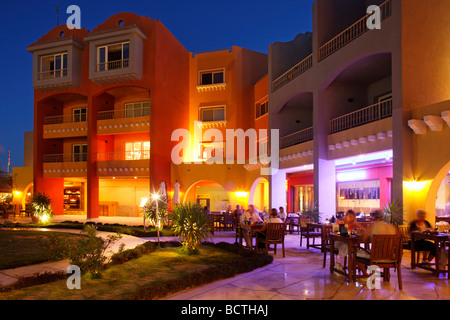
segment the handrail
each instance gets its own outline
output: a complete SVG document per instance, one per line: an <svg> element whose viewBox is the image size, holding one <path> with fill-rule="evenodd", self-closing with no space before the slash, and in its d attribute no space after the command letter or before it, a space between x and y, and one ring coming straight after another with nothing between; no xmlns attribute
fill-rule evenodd
<svg viewBox="0 0 450 320"><path fill-rule="evenodd" d="M291 81L311 68L313 64L313 55L311 54L283 74L272 82L272 92L274 92Z"/></svg>
<svg viewBox="0 0 450 320"><path fill-rule="evenodd" d="M372 122L388 118L392 116L392 99L384 101L336 118L331 120L330 123L329 130L330 134L336 133L342 131L362 125Z"/></svg>
<svg viewBox="0 0 450 320"><path fill-rule="evenodd" d="M143 151L138 152L128 151L123 151L103 152L97 153L97 161L123 161L142 160L146 160L150 159L150 152L149 150L145 150Z"/></svg>
<svg viewBox="0 0 450 320"><path fill-rule="evenodd" d="M68 114L66 115L62 115L45 117L44 120L44 125L58 124L67 123L71 123L86 122L87 120L87 114Z"/></svg>
<svg viewBox="0 0 450 320"><path fill-rule="evenodd" d="M313 130L313 126L305 129L288 135L281 138L280 139L280 148L283 149L309 141L313 140L314 136Z"/></svg>
<svg viewBox="0 0 450 320"><path fill-rule="evenodd" d="M105 71L112 70L127 68L129 65L129 59L125 59L121 60L109 61L107 62L97 63L97 67L96 71L99 72Z"/></svg>
<svg viewBox="0 0 450 320"><path fill-rule="evenodd" d="M139 109L130 108L132 109L122 109L103 111L98 112L97 120L105 120L118 119L125 118L138 117L149 116L150 114L150 107L143 107Z"/></svg>
<svg viewBox="0 0 450 320"><path fill-rule="evenodd" d="M52 163L71 162L86 162L87 160L87 153L70 153L68 154L45 154L43 160L44 163Z"/></svg>
<svg viewBox="0 0 450 320"><path fill-rule="evenodd" d="M64 69L52 70L49 71L39 72L39 80L46 80L50 79L59 78L67 76L67 68Z"/></svg>
<svg viewBox="0 0 450 320"><path fill-rule="evenodd" d="M373 14L371 13L367 14L342 32L326 43L320 47L319 52L319 61L323 60L348 44L369 30L367 26L367 19ZM381 15L381 19L382 21L391 16L392 12L392 7L391 0L388 0L379 6Z"/></svg>

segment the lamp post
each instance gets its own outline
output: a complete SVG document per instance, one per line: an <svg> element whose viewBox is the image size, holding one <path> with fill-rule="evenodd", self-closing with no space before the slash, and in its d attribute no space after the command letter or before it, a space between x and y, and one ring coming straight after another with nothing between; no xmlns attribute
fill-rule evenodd
<svg viewBox="0 0 450 320"><path fill-rule="evenodd" d="M141 198L141 200L140 207L143 208L144 212L143 210L143 218L144 234L146 231L146 216L145 207L148 201L148 198Z"/></svg>
<svg viewBox="0 0 450 320"><path fill-rule="evenodd" d="M159 229L160 225L159 218L159 210L158 206L159 194L153 194L152 197L153 199L156 203L156 225L157 235L158 243L158 247L160 247L160 238Z"/></svg>

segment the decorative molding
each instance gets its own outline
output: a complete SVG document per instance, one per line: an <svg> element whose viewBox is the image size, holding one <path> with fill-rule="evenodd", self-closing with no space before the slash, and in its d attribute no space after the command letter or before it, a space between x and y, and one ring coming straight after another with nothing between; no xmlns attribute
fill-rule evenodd
<svg viewBox="0 0 450 320"><path fill-rule="evenodd" d="M227 123L227 121L208 121L206 122L202 122L202 128L217 128L226 127Z"/></svg>
<svg viewBox="0 0 450 320"><path fill-rule="evenodd" d="M444 119L439 116L429 115L424 117L424 121L432 131L442 131L444 128Z"/></svg>
<svg viewBox="0 0 450 320"><path fill-rule="evenodd" d="M412 119L408 121L408 125L415 133L416 134L420 135L428 133L427 132L427 126L425 122L422 120Z"/></svg>
<svg viewBox="0 0 450 320"><path fill-rule="evenodd" d="M202 85L197 85L197 91L200 92L205 92L218 91L225 90L226 88L226 83L222 83L218 84Z"/></svg>

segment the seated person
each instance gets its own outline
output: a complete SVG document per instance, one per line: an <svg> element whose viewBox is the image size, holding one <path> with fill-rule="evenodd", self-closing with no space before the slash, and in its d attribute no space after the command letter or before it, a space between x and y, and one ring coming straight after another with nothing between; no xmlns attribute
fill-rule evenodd
<svg viewBox="0 0 450 320"><path fill-rule="evenodd" d="M255 209L253 205L249 205L248 211L246 211L240 215L240 224L243 236L246 242L247 247L251 249L252 249L251 243L252 243L249 232L250 232L250 226L251 225L257 222L263 222L258 213ZM249 222L250 224L248 224L245 222Z"/></svg>
<svg viewBox="0 0 450 320"><path fill-rule="evenodd" d="M285 212L283 207L279 207L279 211L278 216L282 221L286 221L287 216L286 212Z"/></svg>
<svg viewBox="0 0 450 320"><path fill-rule="evenodd" d="M266 238L266 233L267 225L270 223L283 223L283 222L280 218L276 217L278 216L277 210L274 208L272 209L271 209L269 217L266 220L264 225L261 230L257 231L257 249L260 247L262 247L259 240L262 239L262 240Z"/></svg>
<svg viewBox="0 0 450 320"><path fill-rule="evenodd" d="M436 254L436 249L435 244L431 241L423 239L414 242L415 250L424 252L424 256L422 262L423 263L428 264L435 258ZM416 219L410 222L409 229L410 233L417 231L422 232L433 229L431 225L426 219L426 211L421 209L416 211Z"/></svg>

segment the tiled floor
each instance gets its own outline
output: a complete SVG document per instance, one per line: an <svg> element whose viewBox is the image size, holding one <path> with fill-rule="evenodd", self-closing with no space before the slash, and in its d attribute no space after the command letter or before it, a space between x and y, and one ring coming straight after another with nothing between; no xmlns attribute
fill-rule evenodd
<svg viewBox="0 0 450 320"><path fill-rule="evenodd" d="M449 280L442 275L438 280L428 271L417 269L412 271L409 264L410 258L409 251L405 251L402 267L403 291L398 290L397 274L392 270L390 283L381 283L381 289L375 290L368 290L364 280L357 283L348 283L343 276L330 274L328 262L326 268L322 268L323 256L317 249L311 249L299 248L299 235L288 235L286 239L286 257L282 258L280 249L272 264L249 273L239 275L233 278L215 282L204 286L185 291L169 297L169 300L265 300L280 299L294 300L313 299L354 300L370 299L375 300L384 299L407 300L450 299L450 293ZM216 242L221 238L233 243L234 239L223 235L215 238Z"/></svg>

